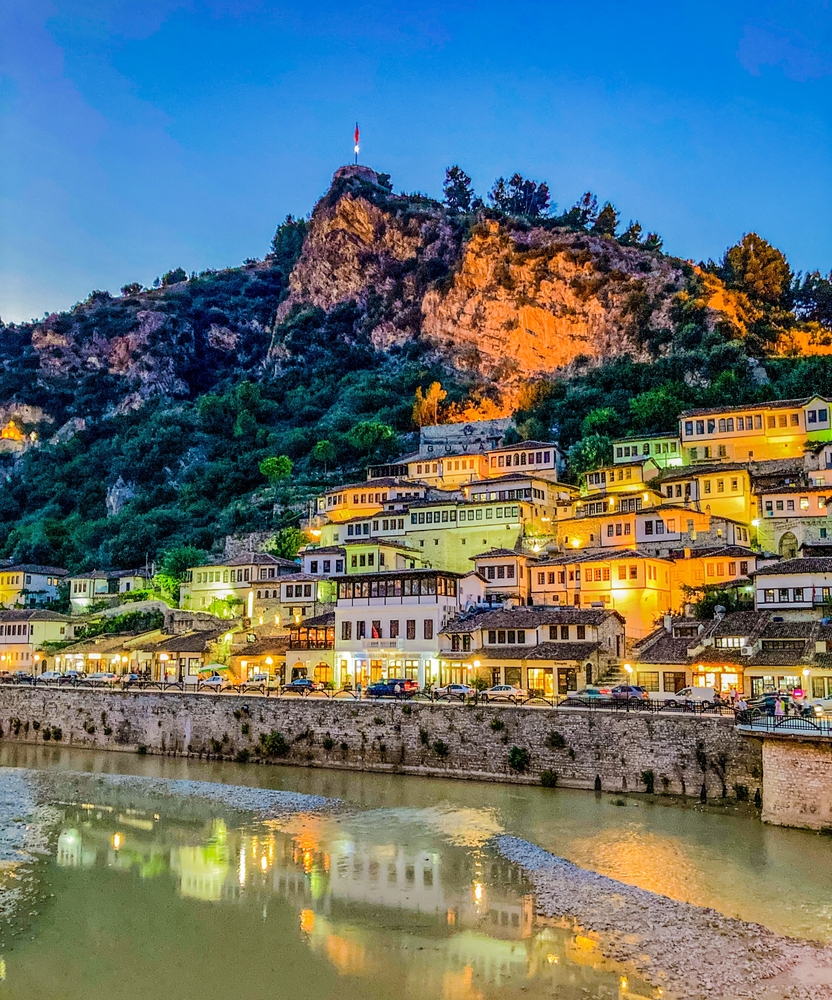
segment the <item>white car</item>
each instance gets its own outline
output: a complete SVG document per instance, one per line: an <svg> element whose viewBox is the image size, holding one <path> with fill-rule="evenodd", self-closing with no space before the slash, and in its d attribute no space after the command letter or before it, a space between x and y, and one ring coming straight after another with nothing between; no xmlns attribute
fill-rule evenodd
<svg viewBox="0 0 832 1000"><path fill-rule="evenodd" d="M37 676L37 683L51 684L60 683L64 680L64 675L57 671L53 670L48 670Z"/></svg>
<svg viewBox="0 0 832 1000"><path fill-rule="evenodd" d="M91 685L98 686L112 686L117 682L118 678L115 673L103 671L99 671L88 675L86 679Z"/></svg>
<svg viewBox="0 0 832 1000"><path fill-rule="evenodd" d="M446 698L450 699L454 698L458 698L463 701L467 698L473 696L475 692L473 688L465 684L452 683L436 689L434 693L435 698L440 699Z"/></svg>
<svg viewBox="0 0 832 1000"><path fill-rule="evenodd" d="M521 688L510 685L494 685L482 693L481 697L483 701L495 701L504 700L514 702L526 700L528 696L528 692Z"/></svg>
<svg viewBox="0 0 832 1000"><path fill-rule="evenodd" d="M811 699L807 700L806 704L811 710L816 717L832 716L832 697L829 698Z"/></svg>
<svg viewBox="0 0 832 1000"><path fill-rule="evenodd" d="M670 707L683 706L687 704L694 704L706 709L712 707L716 693L713 687L705 687L694 686L682 688L676 693L667 692L650 692L649 698L653 701L659 701Z"/></svg>

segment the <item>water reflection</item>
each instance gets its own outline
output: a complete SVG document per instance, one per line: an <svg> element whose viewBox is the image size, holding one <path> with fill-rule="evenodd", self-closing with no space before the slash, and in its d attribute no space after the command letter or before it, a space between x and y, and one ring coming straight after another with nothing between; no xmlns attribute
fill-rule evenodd
<svg viewBox="0 0 832 1000"><path fill-rule="evenodd" d="M314 987L315 972L340 979L343 997L472 1000L519 997L528 990L572 1000L589 995L601 998L656 996L646 985L624 977L622 970L602 957L596 939L579 928L536 916L533 894L521 870L486 849L486 834L496 820L487 810L467 810L454 818L438 810L382 810L346 817L303 815L240 826L225 818L195 819L87 803L63 805L53 864L64 876L61 894L83 913L104 888L130 930L121 938L120 924L108 924L108 950L153 949L156 932L166 939L168 962L157 951L155 963L163 962L166 992L190 997L182 955L172 959L178 934L186 938L189 919L200 928L217 927L215 914L232 908L220 921L245 933L246 955L232 949L223 955L223 965L235 970L238 997L271 995L268 982L280 983L278 994L315 999L331 995L330 987ZM38 942L11 963L20 998L70 995L42 980L61 936L41 930ZM96 942L85 941L83 920L74 930L79 977L86 979L85 1000L121 995L113 983L85 966L84 954L96 955ZM158 996L158 978L150 975L131 980L130 1000ZM37 951L40 993L26 992L26 969ZM190 909L174 918L162 895L176 897ZM306 961L291 963L288 956L297 947L307 954Z"/></svg>

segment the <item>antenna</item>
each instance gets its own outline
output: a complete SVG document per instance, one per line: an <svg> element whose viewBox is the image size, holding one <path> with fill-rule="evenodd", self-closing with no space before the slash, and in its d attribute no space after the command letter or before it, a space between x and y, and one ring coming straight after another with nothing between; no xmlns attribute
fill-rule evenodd
<svg viewBox="0 0 832 1000"><path fill-rule="evenodd" d="M360 138L360 134L359 123L356 121L354 136L354 144L355 164L358 165L358 156L360 149L359 142Z"/></svg>

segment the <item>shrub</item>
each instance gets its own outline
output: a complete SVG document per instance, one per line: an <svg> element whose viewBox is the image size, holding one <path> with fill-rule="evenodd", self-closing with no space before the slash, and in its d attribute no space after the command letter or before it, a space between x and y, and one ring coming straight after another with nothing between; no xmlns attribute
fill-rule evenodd
<svg viewBox="0 0 832 1000"><path fill-rule="evenodd" d="M432 748L437 757L443 760L449 756L450 752L449 746L443 740L437 740L433 742Z"/></svg>
<svg viewBox="0 0 832 1000"><path fill-rule="evenodd" d="M52 726L52 739L56 741L62 741L62 729L56 726Z"/></svg>
<svg viewBox="0 0 832 1000"><path fill-rule="evenodd" d="M105 736L109 736L111 735L113 731L111 727L106 725L103 728L103 732Z"/></svg>
<svg viewBox="0 0 832 1000"><path fill-rule="evenodd" d="M223 749L223 745L221 741L216 740L215 738L211 738L210 742L211 746L211 752L216 755L220 755Z"/></svg>
<svg viewBox="0 0 832 1000"><path fill-rule="evenodd" d="M419 733L420 740L423 745L428 746L430 739L430 735L428 731L424 728L420 728Z"/></svg>
<svg viewBox="0 0 832 1000"><path fill-rule="evenodd" d="M545 788L556 788L558 776L555 770L547 769L542 771L540 777L540 783Z"/></svg>
<svg viewBox="0 0 832 1000"><path fill-rule="evenodd" d="M403 715L408 716L412 715L412 706L408 705L404 705L401 710Z"/></svg>
<svg viewBox="0 0 832 1000"><path fill-rule="evenodd" d="M140 755L146 755L148 750L146 745L141 744L137 746L137 753Z"/></svg>
<svg viewBox="0 0 832 1000"><path fill-rule="evenodd" d="M547 735L545 743L550 750L563 750L566 746L566 741L562 734L556 731L552 731Z"/></svg>
<svg viewBox="0 0 832 1000"><path fill-rule="evenodd" d="M242 735L248 735L250 731L250 724L247 722L241 724L241 731Z"/></svg>
<svg viewBox="0 0 832 1000"><path fill-rule="evenodd" d="M505 724L502 719L497 718L493 718L490 723L490 727L494 732L498 732L504 730Z"/></svg>
<svg viewBox="0 0 832 1000"><path fill-rule="evenodd" d="M641 779L645 786L646 794L654 794L655 778L655 772L651 769L649 769L641 772Z"/></svg>
<svg viewBox="0 0 832 1000"><path fill-rule="evenodd" d="M525 748L514 746L508 751L508 763L511 769L521 773L526 771L530 765L531 759L529 751Z"/></svg>
<svg viewBox="0 0 832 1000"><path fill-rule="evenodd" d="M43 731L42 735L43 741L47 741L51 740L51 729L47 726Z"/></svg>
<svg viewBox="0 0 832 1000"><path fill-rule="evenodd" d="M377 716L373 718L373 721L375 725L383 725L384 723L384 719L378 716Z"/></svg>
<svg viewBox="0 0 832 1000"><path fill-rule="evenodd" d="M325 736L322 740L322 746L325 751L329 752L334 748L335 744L334 740L329 736Z"/></svg>
<svg viewBox="0 0 832 1000"><path fill-rule="evenodd" d="M735 794L737 801L746 802L749 800L749 789L747 785L739 784L735 784L734 787Z"/></svg>
<svg viewBox="0 0 832 1000"><path fill-rule="evenodd" d="M273 729L268 733L260 733L260 741L264 755L268 757L284 758L288 756L290 752L290 746L283 736L277 731Z"/></svg>
<svg viewBox="0 0 832 1000"><path fill-rule="evenodd" d="M235 762L242 764L248 763L250 758L250 752L248 748L242 748L237 751L234 758Z"/></svg>
<svg viewBox="0 0 832 1000"><path fill-rule="evenodd" d="M349 745L345 742L341 742L340 747L340 749L344 755L347 753L349 749Z"/></svg>

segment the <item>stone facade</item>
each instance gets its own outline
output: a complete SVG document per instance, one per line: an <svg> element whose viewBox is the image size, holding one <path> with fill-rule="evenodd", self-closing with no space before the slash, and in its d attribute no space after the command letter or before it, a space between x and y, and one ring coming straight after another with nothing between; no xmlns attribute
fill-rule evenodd
<svg viewBox="0 0 832 1000"><path fill-rule="evenodd" d="M5 740L42 743L46 729L61 728L61 745L134 751L144 745L150 753L235 755L244 748L256 755L260 734L277 730L290 745L283 763L501 781L538 783L543 769L556 772L559 786L590 789L599 785L605 791L645 791L645 771L654 773L655 791L699 796L704 777L708 797L734 796L753 798L763 782L760 741L737 735L731 719L714 716L649 716L638 714L512 707L441 705L298 698L294 700L225 695L128 693L79 690L0 688L0 722ZM515 746L529 752L529 764L522 774L509 766L509 753Z"/></svg>
<svg viewBox="0 0 832 1000"><path fill-rule="evenodd" d="M766 737L763 743L764 784L762 819L775 825L824 830L832 830L832 740L812 740L796 737L780 738Z"/></svg>

